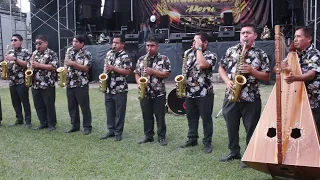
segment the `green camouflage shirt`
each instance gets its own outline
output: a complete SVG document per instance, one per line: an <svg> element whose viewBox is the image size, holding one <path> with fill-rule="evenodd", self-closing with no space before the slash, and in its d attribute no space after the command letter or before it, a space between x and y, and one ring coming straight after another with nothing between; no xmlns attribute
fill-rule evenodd
<svg viewBox="0 0 320 180"><path fill-rule="evenodd" d="M20 84L24 84L25 82L25 73L26 67L24 67L20 65L14 61L8 61L8 72L9 86L19 85ZM18 48L18 49L11 50L8 52L8 56L13 56L20 60L24 61L28 61L31 55L27 49L22 48Z"/></svg>

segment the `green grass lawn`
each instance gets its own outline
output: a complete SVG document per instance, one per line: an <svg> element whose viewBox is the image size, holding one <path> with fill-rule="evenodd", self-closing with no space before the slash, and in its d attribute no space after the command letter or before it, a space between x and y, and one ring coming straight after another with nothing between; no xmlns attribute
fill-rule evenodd
<svg viewBox="0 0 320 180"><path fill-rule="evenodd" d="M236 161L224 163L219 162L219 158L228 154L227 141L227 130L223 117L214 118L221 108L224 95L223 88L216 91L213 115L214 121L213 152L209 154L204 154L201 140L203 136L201 122L199 126L199 145L194 147L182 149L178 147L187 140L187 122L186 117L166 114L168 146L163 147L157 142L149 143L140 145L136 142L143 136L143 125L137 90L129 90L125 126L122 141L115 143L113 139L99 140L99 137L106 133L106 118L104 102L104 95L96 88L90 89L90 96L93 124L93 133L85 137L79 132L68 134L63 132L71 127L67 106L65 89L57 88L56 109L58 122L56 131L52 132L45 130L36 131L31 129L27 129L22 126L8 127L8 124L15 122L15 114L10 100L9 88L0 89L2 103L3 119L0 131L0 179L231 179L246 179L250 180L263 179L272 179L269 175L248 168L243 170L239 166L241 161ZM273 86L262 86L261 92L264 105ZM32 109L32 123L34 128L39 125L32 99L30 97ZM241 124L241 146L243 152L245 144L245 131Z"/></svg>

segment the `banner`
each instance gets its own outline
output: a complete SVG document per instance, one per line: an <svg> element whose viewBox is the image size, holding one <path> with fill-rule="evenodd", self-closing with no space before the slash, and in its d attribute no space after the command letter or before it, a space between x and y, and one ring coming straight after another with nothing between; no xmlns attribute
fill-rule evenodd
<svg viewBox="0 0 320 180"><path fill-rule="evenodd" d="M184 30L188 28L199 30L207 30L211 29L215 26L219 26L224 25L224 13L232 13L231 17L233 17L233 24L236 26L240 26L243 24L249 23L261 28L267 23L269 15L270 9L270 0L140 0L142 11L147 18L154 14L157 18L157 23L159 24L160 16L164 16L168 15L170 20L170 24L171 28L178 30Z"/></svg>

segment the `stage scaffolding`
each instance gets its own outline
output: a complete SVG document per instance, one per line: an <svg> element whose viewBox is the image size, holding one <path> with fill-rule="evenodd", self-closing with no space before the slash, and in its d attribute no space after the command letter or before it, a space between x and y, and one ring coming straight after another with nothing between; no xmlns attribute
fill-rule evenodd
<svg viewBox="0 0 320 180"><path fill-rule="evenodd" d="M31 18L35 17L41 21L42 23L37 27L32 27L32 34L42 26L46 26L50 28L56 32L58 36L58 48L59 66L61 65L61 61L64 57L65 48L71 45L73 37L76 35L76 0L50 0L47 4L39 9L37 9L37 12L33 13L31 11ZM51 15L44 11L45 7L55 6L57 10L57 12ZM43 13L49 17L46 18L42 18L37 15L39 12ZM55 24L57 25L53 25L47 22L50 20L54 20ZM35 3L30 0L30 5L36 7ZM69 12L70 10L71 9L73 10L73 12ZM74 23L70 23L70 21L72 22Z"/></svg>
<svg viewBox="0 0 320 180"><path fill-rule="evenodd" d="M320 23L320 15L317 10L318 4L320 2L316 2L319 0L306 0L304 1L305 17L305 22L307 26L312 25L314 26L314 44L316 48L318 42L320 45L320 37L316 35L318 34L317 31L318 24Z"/></svg>

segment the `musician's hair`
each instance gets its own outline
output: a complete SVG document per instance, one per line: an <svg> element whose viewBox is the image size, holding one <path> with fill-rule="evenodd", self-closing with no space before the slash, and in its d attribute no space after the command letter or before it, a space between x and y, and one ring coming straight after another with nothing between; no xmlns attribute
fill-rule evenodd
<svg viewBox="0 0 320 180"><path fill-rule="evenodd" d="M245 28L243 27L248 27L252 28L255 33L256 33L256 27L252 24L243 24L240 29Z"/></svg>
<svg viewBox="0 0 320 180"><path fill-rule="evenodd" d="M46 36L44 35L39 35L35 37L37 38L35 39L43 40L41 41L48 42L48 40Z"/></svg>
<svg viewBox="0 0 320 180"><path fill-rule="evenodd" d="M74 38L81 43L84 43L85 45L86 39L83 35L76 35Z"/></svg>
<svg viewBox="0 0 320 180"><path fill-rule="evenodd" d="M301 26L299 27L298 28L297 26L296 31L301 29L304 33L304 36L308 38L311 38L312 42L313 40L314 32L312 27L306 26Z"/></svg>
<svg viewBox="0 0 320 180"><path fill-rule="evenodd" d="M120 38L120 42L123 43L125 43L125 37L122 35L116 34L112 37L115 38Z"/></svg>
<svg viewBox="0 0 320 180"><path fill-rule="evenodd" d="M158 38L157 40L154 36L149 36L146 41L147 42L156 42L154 43L159 44Z"/></svg>
<svg viewBox="0 0 320 180"><path fill-rule="evenodd" d="M23 41L23 37L19 34L13 34L12 37L15 37L19 39L19 41Z"/></svg>
<svg viewBox="0 0 320 180"><path fill-rule="evenodd" d="M194 35L199 35L201 37L201 41L204 41L202 42L207 41L208 41L209 37L207 33L203 32L199 32Z"/></svg>

